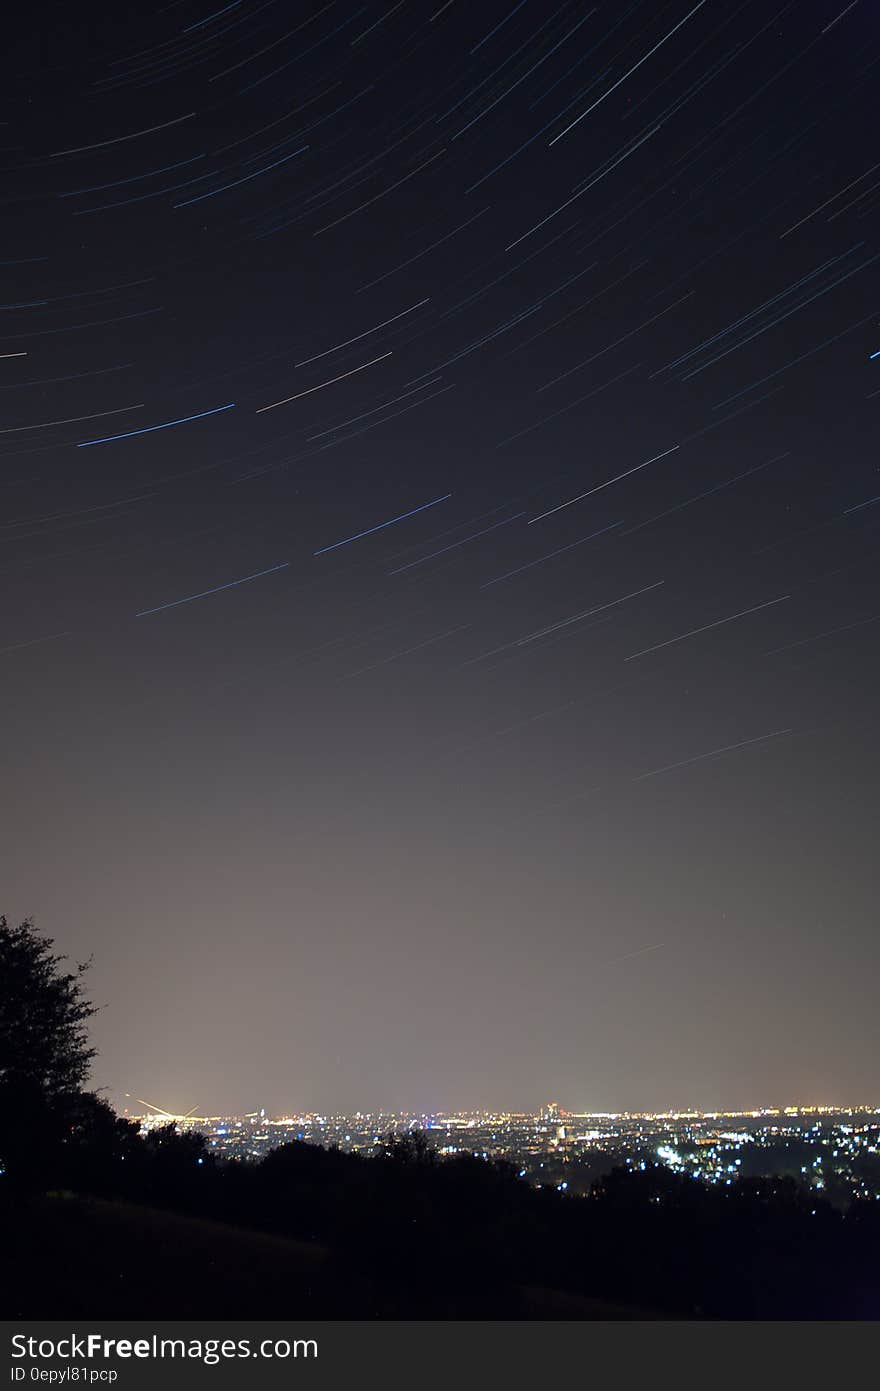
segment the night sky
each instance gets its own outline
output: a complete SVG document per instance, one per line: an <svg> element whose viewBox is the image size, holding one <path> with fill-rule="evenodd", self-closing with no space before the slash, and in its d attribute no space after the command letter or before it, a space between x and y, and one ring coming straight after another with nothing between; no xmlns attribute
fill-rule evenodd
<svg viewBox="0 0 880 1391"><path fill-rule="evenodd" d="M553 1097L572 1110L876 1101L878 576L880 359L880 28L869 0L438 4L182 0L162 7L50 6L8 36L2 92L0 644L3 903L10 920L29 916L75 960L93 955L95 1085L176 1111L532 1108Z"/></svg>

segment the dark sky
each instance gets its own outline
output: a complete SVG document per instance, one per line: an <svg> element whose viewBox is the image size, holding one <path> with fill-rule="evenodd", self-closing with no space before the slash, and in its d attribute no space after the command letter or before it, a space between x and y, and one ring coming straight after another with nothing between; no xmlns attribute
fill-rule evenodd
<svg viewBox="0 0 880 1391"><path fill-rule="evenodd" d="M869 0L438 4L181 0L161 7L44 6L39 31L21 14L3 75L0 363L3 903L10 919L30 915L73 959L94 955L96 1085L176 1110L534 1107L552 1097L572 1110L876 1101L878 576L880 357L880 150L876 141L880 28Z"/></svg>

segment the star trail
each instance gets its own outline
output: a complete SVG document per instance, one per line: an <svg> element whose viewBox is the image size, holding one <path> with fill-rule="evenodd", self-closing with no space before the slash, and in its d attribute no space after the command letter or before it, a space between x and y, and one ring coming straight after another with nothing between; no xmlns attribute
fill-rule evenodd
<svg viewBox="0 0 880 1391"><path fill-rule="evenodd" d="M4 174L0 269L0 631L4 878L10 918L32 914L71 956L95 956L97 1084L205 1109L532 1107L557 1094L584 1110L862 1098L874 1081L870 989L878 964L874 873L879 626L880 184L875 138L880 28L867 1L531 4L232 3L216 9L181 0L153 11L49 5L38 21L18 14L7 33L0 133Z"/></svg>

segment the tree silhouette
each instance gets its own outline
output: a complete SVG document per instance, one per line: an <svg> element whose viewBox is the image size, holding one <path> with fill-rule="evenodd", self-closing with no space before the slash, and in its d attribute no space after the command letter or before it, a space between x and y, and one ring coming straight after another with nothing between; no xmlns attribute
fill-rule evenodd
<svg viewBox="0 0 880 1391"><path fill-rule="evenodd" d="M426 1167L434 1164L438 1157L436 1148L431 1143L426 1133L422 1129L415 1128L401 1134L390 1129L382 1138L380 1149L383 1156L401 1166L409 1166Z"/></svg>
<svg viewBox="0 0 880 1391"><path fill-rule="evenodd" d="M53 953L54 940L40 935L29 918L14 928L0 915L0 1164L9 1179L36 1187L45 1181L52 1166L52 1157L63 1138L71 1106L80 1098L95 1052L88 1040L87 1020L97 1011L83 993L82 978L90 963L78 963L73 971L64 968L67 958Z"/></svg>

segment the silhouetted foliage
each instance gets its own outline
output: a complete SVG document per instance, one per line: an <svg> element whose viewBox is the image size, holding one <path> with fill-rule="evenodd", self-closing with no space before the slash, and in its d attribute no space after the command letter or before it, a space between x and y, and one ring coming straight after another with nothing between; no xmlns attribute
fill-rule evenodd
<svg viewBox="0 0 880 1391"><path fill-rule="evenodd" d="M53 939L40 936L30 919L13 928L0 916L0 1165L13 1183L39 1188L51 1179L53 1165L70 1123L70 1113L87 1078L94 1050L89 1043L86 1022L96 1011L83 993L82 977L89 963L78 963L73 971L64 968L66 957L52 953Z"/></svg>
<svg viewBox="0 0 880 1391"><path fill-rule="evenodd" d="M403 1133L389 1131L383 1136L381 1144L381 1154L398 1165L413 1165L426 1166L435 1163L438 1157L436 1147L432 1146L426 1133L416 1128Z"/></svg>
<svg viewBox="0 0 880 1391"><path fill-rule="evenodd" d="M53 939L41 936L30 919L13 928L0 915L0 1085L27 1083L37 1087L48 1099L78 1091L86 1079L95 1050L89 1045L85 1022L97 1011L83 995L81 978L90 963L79 963L73 972L61 969L67 957L52 954Z"/></svg>
<svg viewBox="0 0 880 1391"><path fill-rule="evenodd" d="M142 1148L138 1124L118 1116L107 1101L91 1092L83 1092L66 1099L59 1116L63 1122L63 1131L55 1163L54 1180L58 1186L77 1191L112 1191L121 1165L126 1164L134 1171L141 1161Z"/></svg>

